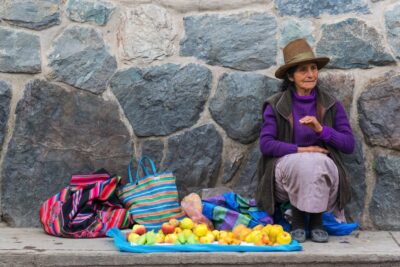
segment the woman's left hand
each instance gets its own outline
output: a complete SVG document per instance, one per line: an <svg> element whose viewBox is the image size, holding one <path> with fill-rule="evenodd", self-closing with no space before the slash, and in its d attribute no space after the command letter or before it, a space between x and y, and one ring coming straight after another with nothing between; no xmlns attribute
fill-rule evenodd
<svg viewBox="0 0 400 267"><path fill-rule="evenodd" d="M318 121L315 116L305 116L299 120L300 124L302 124L309 127L317 133L319 133L321 132L323 128L321 124Z"/></svg>

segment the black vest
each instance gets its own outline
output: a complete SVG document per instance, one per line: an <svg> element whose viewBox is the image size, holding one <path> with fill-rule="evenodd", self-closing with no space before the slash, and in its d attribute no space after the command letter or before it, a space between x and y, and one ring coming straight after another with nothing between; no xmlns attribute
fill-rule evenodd
<svg viewBox="0 0 400 267"><path fill-rule="evenodd" d="M259 158L257 169L258 185L256 193L256 200L259 207L271 214L274 214L275 203L274 196L275 164L278 158L274 157L268 157L263 155ZM292 103L292 97L290 89L276 94L266 100L263 106L262 112L264 112L266 106L271 105L277 121L277 139L289 143L293 143L293 126ZM329 152L329 157L333 160L337 167L339 172L339 185L338 200L339 208L343 209L346 203L350 202L351 193L350 180L346 172L340 151L325 143L325 147ZM333 127L336 111L336 99L325 91L317 88L316 90L317 112L317 119L321 124Z"/></svg>

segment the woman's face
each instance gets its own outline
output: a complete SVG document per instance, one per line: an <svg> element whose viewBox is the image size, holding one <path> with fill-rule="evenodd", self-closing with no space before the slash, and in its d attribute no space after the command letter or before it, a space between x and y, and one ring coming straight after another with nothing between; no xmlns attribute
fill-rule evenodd
<svg viewBox="0 0 400 267"><path fill-rule="evenodd" d="M318 68L316 64L314 63L307 63L303 64L300 64L295 70L292 77L289 77L290 80L293 81L297 90L305 91L309 91L313 89L316 86L318 78Z"/></svg>

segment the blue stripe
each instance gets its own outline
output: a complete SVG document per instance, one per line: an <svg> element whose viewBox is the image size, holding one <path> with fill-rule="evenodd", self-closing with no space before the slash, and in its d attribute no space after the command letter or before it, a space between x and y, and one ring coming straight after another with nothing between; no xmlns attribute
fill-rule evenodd
<svg viewBox="0 0 400 267"><path fill-rule="evenodd" d="M123 196L122 200L127 202L133 198L137 198L141 197L150 196L155 194L164 192L168 191L172 191L176 192L176 193L173 194L177 194L177 191L176 187L174 186L162 186L164 187L151 188L147 190L148 189L139 192L133 193L129 195L125 198Z"/></svg>
<svg viewBox="0 0 400 267"><path fill-rule="evenodd" d="M133 193L134 196L137 197L159 193L163 191L177 191L175 185L171 185L167 184L165 185L161 185L154 187L147 188L143 190Z"/></svg>
<svg viewBox="0 0 400 267"><path fill-rule="evenodd" d="M143 216L147 217L150 215L145 215L145 212L136 212L133 208L130 212L130 216L131 215L137 218L139 217L143 218ZM153 211L155 212L162 211L164 210L168 212L166 213L176 213L176 214L180 213L180 211L176 212L178 211L173 211L169 210L172 208L164 208L166 209L158 210ZM165 216L165 214L160 214L162 215L156 215L161 217L164 216ZM176 207L174 208L178 208L180 207ZM154 217L153 219L155 219Z"/></svg>
<svg viewBox="0 0 400 267"><path fill-rule="evenodd" d="M170 201L166 202L160 203L156 205L151 205L141 206L140 208L136 208L132 209L132 213L138 214L142 213L146 213L151 210L152 211L154 211L168 209L179 207L178 203L175 201Z"/></svg>
<svg viewBox="0 0 400 267"><path fill-rule="evenodd" d="M172 172L167 170L168 171L161 172L163 173L158 173L155 175L153 174L144 176L139 178L141 180L145 179L152 176L157 177L157 176L161 176L166 174L170 174L170 176L175 178L175 177Z"/></svg>

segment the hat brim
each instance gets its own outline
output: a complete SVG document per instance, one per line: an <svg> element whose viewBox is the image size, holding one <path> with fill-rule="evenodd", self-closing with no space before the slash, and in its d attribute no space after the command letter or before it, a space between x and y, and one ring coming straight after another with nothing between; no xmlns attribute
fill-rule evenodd
<svg viewBox="0 0 400 267"><path fill-rule="evenodd" d="M295 62L293 62L283 65L277 69L275 73L275 77L280 79L284 79L287 71L289 69L300 64L311 63L316 63L319 70L329 63L330 59L326 57L319 57L317 58L313 58L300 60Z"/></svg>

